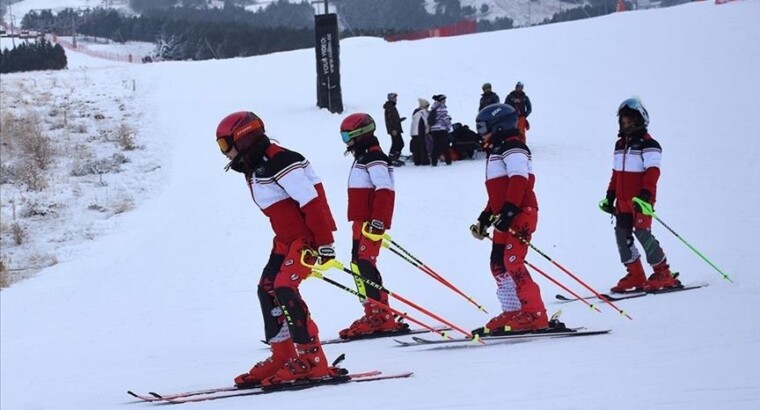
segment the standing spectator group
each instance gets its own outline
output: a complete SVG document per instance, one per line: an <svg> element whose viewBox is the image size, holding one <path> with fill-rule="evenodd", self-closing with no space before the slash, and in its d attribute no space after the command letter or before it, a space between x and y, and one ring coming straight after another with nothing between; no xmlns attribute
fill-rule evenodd
<svg viewBox="0 0 760 410"><path fill-rule="evenodd" d="M428 165L437 166L441 157L448 166L455 160L475 157L475 151L482 151L482 138L467 126L460 123L453 124L446 105L447 97L443 94L437 94L432 96L433 104L423 98L418 98L419 105L413 111L410 129L411 139L409 148L414 165ZM392 165L399 166L406 164L400 157L404 146L402 123L406 118L400 116L397 106L399 94L392 92L387 94L387 100L383 106L386 130L391 139L391 146L388 152ZM524 84L519 80L505 99L504 104L513 108L517 116L517 128L521 142L526 142L526 131L531 127L527 119L532 110L531 102L524 90ZM491 82L485 82L482 86L482 93L479 101L478 112L491 105L500 104L500 96L493 90Z"/></svg>

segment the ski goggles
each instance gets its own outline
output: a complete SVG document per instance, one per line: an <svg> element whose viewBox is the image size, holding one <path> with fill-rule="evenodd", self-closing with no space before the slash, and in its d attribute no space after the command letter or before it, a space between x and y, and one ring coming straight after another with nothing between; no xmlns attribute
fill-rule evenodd
<svg viewBox="0 0 760 410"><path fill-rule="evenodd" d="M351 139L355 138L364 134L369 133L375 130L375 126L374 123L352 131L342 131L340 132L343 142L347 144Z"/></svg>
<svg viewBox="0 0 760 410"><path fill-rule="evenodd" d="M476 122L476 130L480 136L487 134L489 132L487 123L484 121L479 121L481 122Z"/></svg>
<svg viewBox="0 0 760 410"><path fill-rule="evenodd" d="M234 145L233 144L233 137L230 135L222 137L216 140L222 153L225 154L229 153L232 149Z"/></svg>
<svg viewBox="0 0 760 410"><path fill-rule="evenodd" d="M243 151L258 141L259 137L264 135L264 127L263 122L259 118L253 121L234 131L232 135L227 135L216 139L223 154L227 154L232 148L236 148L240 151Z"/></svg>
<svg viewBox="0 0 760 410"><path fill-rule="evenodd" d="M618 112L625 107L626 107L633 110L641 112L644 110L643 106L640 101L636 98L629 98L622 102L618 108Z"/></svg>

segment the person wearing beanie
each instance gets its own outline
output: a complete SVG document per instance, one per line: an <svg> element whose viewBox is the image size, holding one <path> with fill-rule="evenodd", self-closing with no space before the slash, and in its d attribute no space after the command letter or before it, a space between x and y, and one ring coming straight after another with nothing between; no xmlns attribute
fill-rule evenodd
<svg viewBox="0 0 760 410"><path fill-rule="evenodd" d="M431 158L431 166L437 166L440 155L444 153L445 163L450 166L452 161L449 149L449 131L452 127L446 104L446 96L442 94L432 96L435 102L432 106L428 118L428 123L430 127L430 131L433 141L433 148Z"/></svg>
<svg viewBox="0 0 760 410"><path fill-rule="evenodd" d="M423 98L418 98L419 107L414 110L412 117L410 132L411 134L410 149L412 153L413 163L417 166L430 164L430 152L428 148L427 140L430 130L428 119L430 102Z"/></svg>
<svg viewBox="0 0 760 410"><path fill-rule="evenodd" d="M489 105L499 103L501 98L496 93L492 91L492 87L490 83L485 82L482 87L483 94L482 94L480 99L478 111L482 110L484 108Z"/></svg>

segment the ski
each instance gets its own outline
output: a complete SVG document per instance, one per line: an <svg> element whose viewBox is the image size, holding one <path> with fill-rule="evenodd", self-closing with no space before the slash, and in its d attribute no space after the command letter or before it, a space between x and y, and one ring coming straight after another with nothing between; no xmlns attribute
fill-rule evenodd
<svg viewBox="0 0 760 410"><path fill-rule="evenodd" d="M241 389L234 386L226 386L222 387L204 389L166 394L160 394L152 391L147 394L149 395L141 395L131 391L126 391L130 396L148 402L166 401L196 396L232 392L247 392L260 390L260 386L252 389ZM381 375L381 371L374 370L366 372L350 374L347 376L353 379L361 379L371 377L375 377Z"/></svg>
<svg viewBox="0 0 760 410"><path fill-rule="evenodd" d="M408 329L406 330L389 332L377 333L356 337L349 339L335 338L321 341L321 345L344 343L353 342L351 341L368 340L388 337L412 335L431 332L427 329ZM434 329L436 333L452 330L448 327L439 327Z"/></svg>
<svg viewBox="0 0 760 410"><path fill-rule="evenodd" d="M292 383L279 385L268 388L257 388L225 392L166 399L160 402L167 404L176 404L207 401L239 397L252 396L287 391L295 391L308 389L323 386L338 385L354 383L378 381L411 377L413 375L412 371L394 374L369 376L360 377L357 375L337 376L332 378L310 381L306 383Z"/></svg>
<svg viewBox="0 0 760 410"><path fill-rule="evenodd" d="M438 345L451 344L467 344L472 346L485 345L502 342L517 340L528 340L552 338L579 337L606 334L612 329L598 330L586 330L583 328L571 328L562 330L553 330L542 332L525 333L509 335L491 336L485 336L474 338L440 339L434 340L417 337L412 337L412 341L406 341L394 339L401 347Z"/></svg>
<svg viewBox="0 0 760 410"><path fill-rule="evenodd" d="M698 283L675 288L663 289L649 292L639 291L633 291L611 294L600 294L601 297L608 301L617 301L635 298L638 298L650 295L655 295L679 292L707 287L709 283ZM577 299L560 294L555 295L555 297L560 303L566 303L579 300ZM599 298L594 295L592 296L585 296L584 299L592 299Z"/></svg>

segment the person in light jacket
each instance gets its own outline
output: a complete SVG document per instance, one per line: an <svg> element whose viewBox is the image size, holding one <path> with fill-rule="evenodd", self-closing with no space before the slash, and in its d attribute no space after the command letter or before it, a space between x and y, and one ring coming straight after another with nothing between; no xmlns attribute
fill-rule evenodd
<svg viewBox="0 0 760 410"><path fill-rule="evenodd" d="M410 146L414 165L430 165L430 154L427 147L426 139L430 131L430 127L428 123L428 117L430 104L426 99L418 98L419 107L414 110L411 123L411 139Z"/></svg>
<svg viewBox="0 0 760 410"><path fill-rule="evenodd" d="M437 166L440 155L444 154L445 163L450 166L452 161L449 149L449 132L452 127L451 119L448 113L446 102L446 96L442 94L433 95L434 102L428 117L430 126L430 131L433 141L433 149L431 161L431 166Z"/></svg>

